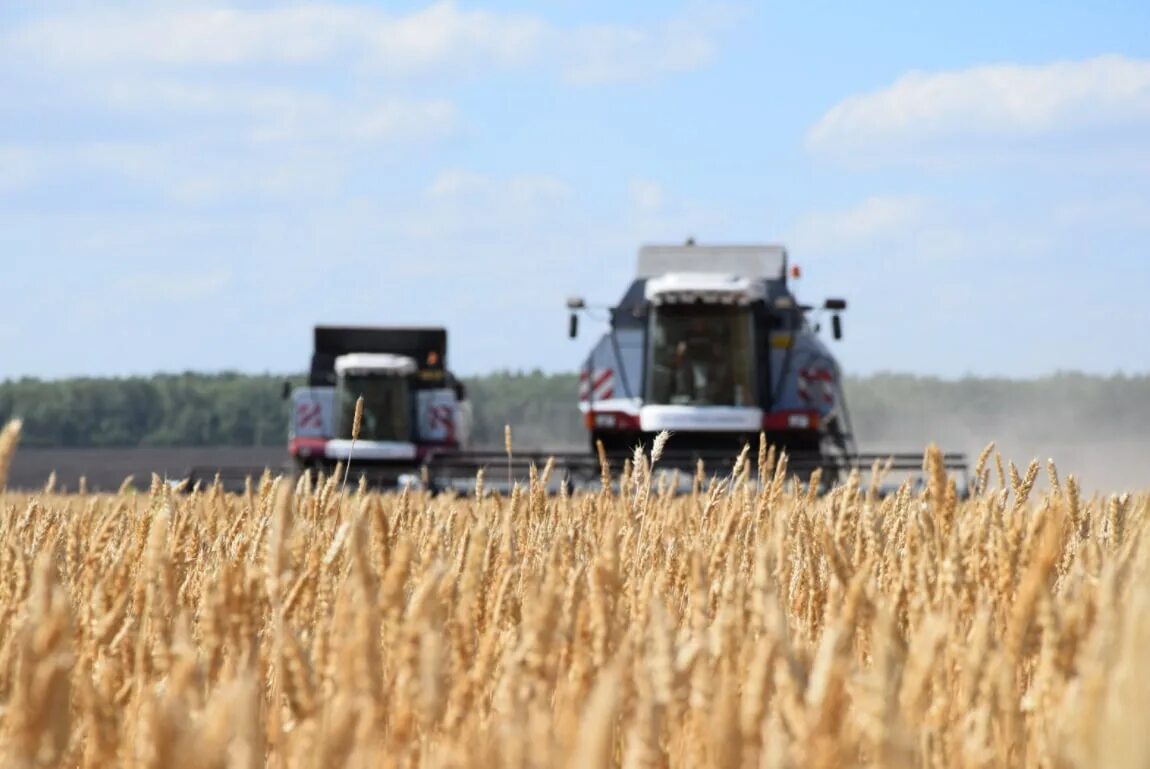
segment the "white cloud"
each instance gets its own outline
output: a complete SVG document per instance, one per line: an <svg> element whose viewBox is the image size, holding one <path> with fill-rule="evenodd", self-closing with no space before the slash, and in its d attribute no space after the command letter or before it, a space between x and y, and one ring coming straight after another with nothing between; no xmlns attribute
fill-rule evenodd
<svg viewBox="0 0 1150 769"><path fill-rule="evenodd" d="M856 276L864 274L880 281L885 270L909 268L944 271L966 266L972 269L983 269L1006 254L1017 264L1034 261L1058 246L1058 238L1047 225L1053 213L1049 210L1029 211L1013 210L1014 218L1003 213L1000 206L989 204L966 204L947 199L914 195L875 195L843 208L811 211L798 219L786 237L789 250L798 261L839 263L833 272Z"/></svg>
<svg viewBox="0 0 1150 769"><path fill-rule="evenodd" d="M158 149L111 143L93 142L80 145L70 145L59 147L43 144L15 145L0 145L0 192L30 187L42 181L60 178L80 168L86 171L103 171L114 168L116 175L125 178L136 178L154 168L161 153Z"/></svg>
<svg viewBox="0 0 1150 769"><path fill-rule="evenodd" d="M1150 231L1150 196L1142 197L1123 195L1113 195L1085 200L1070 201L1057 206L1053 213L1054 220L1069 229L1096 229L1113 232Z"/></svg>
<svg viewBox="0 0 1150 769"><path fill-rule="evenodd" d="M21 177L9 185L0 184L0 194L18 192L23 188L66 180L73 190L88 189L98 196L92 200L99 207L99 192L110 188L108 180L130 181L131 185L117 189L143 195L154 202L174 202L199 206L224 203L262 201L305 203L339 194L351 165L351 156L336 149L293 146L288 157L278 148L261 149L260 145L206 148L182 143L83 142L56 145L44 144L0 146L0 175L11 167L20 171Z"/></svg>
<svg viewBox="0 0 1150 769"><path fill-rule="evenodd" d="M246 10L230 7L160 7L147 10L117 9L56 16L30 22L7 35L10 48L27 57L61 66L144 65L171 66L230 66L250 64L304 64L340 58L371 62L382 69L403 72L438 66L446 60L481 56L503 61L516 58L538 35L539 23L529 17L459 10L453 2L442 1L407 16L394 16L369 7L325 3Z"/></svg>
<svg viewBox="0 0 1150 769"><path fill-rule="evenodd" d="M983 66L953 72L905 74L885 89L849 97L830 109L809 131L805 140L809 149L820 155L856 163L896 160L961 160L972 156L988 158L1028 158L1042 152L1035 142L1051 142L1065 155L1072 150L1095 149L1112 151L1115 144L1131 144L1149 152L1145 136L1150 129L1150 61L1111 55L1091 59L1032 66L1009 64Z"/></svg>
<svg viewBox="0 0 1150 769"><path fill-rule="evenodd" d="M912 230L921 228L932 216L928 202L917 196L888 196L871 196L856 205L841 209L813 212L801 217L794 230L793 241L799 251L806 252L848 249L859 245L887 241L904 235Z"/></svg>
<svg viewBox="0 0 1150 769"><path fill-rule="evenodd" d="M915 369L962 375L965 371L1001 371L1003 363L1014 372L1048 370L1052 365L1091 368L1089 345L1067 344L1093 325L1086 318L1107 300L1081 268L1074 242L1083 235L1060 223L1051 204L1006 208L998 202L962 202L949 197L885 196L861 200L853 206L807 214L786 239L793 259L805 269L798 291L811 302L826 296L845 296L851 305L845 319L848 343L836 351L846 369L861 372Z"/></svg>
<svg viewBox="0 0 1150 769"><path fill-rule="evenodd" d="M462 125L456 104L446 99L419 99L382 95L363 87L344 92L319 90L270 84L237 84L219 79L126 75L86 82L80 90L58 90L61 104L71 103L78 113L110 112L121 118L151 127L154 133L185 134L199 141L212 140L257 142L316 141L380 145L423 145L454 136Z"/></svg>
<svg viewBox="0 0 1150 769"><path fill-rule="evenodd" d="M466 74L503 68L544 66L560 70L568 81L579 83L631 81L696 69L709 63L715 48L714 38L729 24L730 12L688 13L651 26L606 25L560 28L534 15L461 9L453 0L440 0L424 8L401 16L370 6L332 2L244 9L221 5L102 9L37 18L0 35L0 48L15 60L39 68L135 68L141 66L180 69L276 65L302 67L352 64L367 72L398 78L447 72Z"/></svg>
<svg viewBox="0 0 1150 769"><path fill-rule="evenodd" d="M547 31L547 25L537 18L519 14L503 14L481 11L460 11L452 1L441 1L410 15L379 23L370 28L370 64L382 70L401 73L438 68L443 66L490 65L510 66L529 62L541 51Z"/></svg>
<svg viewBox="0 0 1150 769"><path fill-rule="evenodd" d="M665 195L662 186L656 182L643 179L636 179L631 181L629 188L631 203L638 211L645 213L656 213L664 207Z"/></svg>
<svg viewBox="0 0 1150 769"><path fill-rule="evenodd" d="M130 140L102 141L79 140L0 145L0 195L56 180L71 179L73 184L91 175L128 181L145 189L157 189L171 199L185 203L202 204L253 197L306 199L338 191L358 150L370 150L374 162L398 162L418 148L456 135L460 122L455 104L445 100L412 100L376 97L362 93L334 97L295 89L221 85L195 85L146 80L125 86L120 82L108 90L121 110L137 117L150 111L167 116L176 128L167 135L153 134Z"/></svg>
<svg viewBox="0 0 1150 769"><path fill-rule="evenodd" d="M709 64L715 55L716 39L723 30L732 24L735 14L731 7L715 6L705 12L691 12L650 27L599 25L575 30L568 41L570 59L563 74L569 82L583 85L646 80L663 73L677 73L698 70Z"/></svg>
<svg viewBox="0 0 1150 769"><path fill-rule="evenodd" d="M464 200L471 202L478 199L491 200L501 199L516 203L546 202L567 199L573 194L570 186L558 177L543 174L514 176L503 178L492 177L464 170L456 169L440 172L427 188L426 193L429 198L444 200Z"/></svg>
<svg viewBox="0 0 1150 769"><path fill-rule="evenodd" d="M130 274L114 282L110 289L123 301L157 303L197 301L222 294L232 282L232 271L228 268L212 268L208 269L165 272L145 272Z"/></svg>
<svg viewBox="0 0 1150 769"><path fill-rule="evenodd" d="M151 183L178 200L200 203L236 198L246 193L278 195L297 182L306 191L338 184L355 150L370 150L372 159L401 160L411 151L458 135L464 122L453 99L428 94L426 77L449 75L478 76L513 67L582 83L648 78L705 65L721 26L719 13L689 13L644 26L561 27L527 14L473 10L442 0L408 13L392 13L371 5L331 2L284 6L270 3L168 1L159 3L75 4L51 3L17 16L0 33L0 65L22 96L0 105L1 117L29 125L44 121L72 127L58 143L0 148L0 195L66 175L69 167ZM265 158L278 147L280 158ZM102 126L88 134L85 125Z"/></svg>
<svg viewBox="0 0 1150 769"><path fill-rule="evenodd" d="M459 119L454 103L444 100L409 101L400 99L353 101L346 102L302 95L297 101L271 105L271 109L262 110L252 137L260 141L311 140L332 141L349 141L390 144L401 143L424 143L452 135L458 129Z"/></svg>
<svg viewBox="0 0 1150 769"><path fill-rule="evenodd" d="M419 139L451 133L456 127L458 117L453 103L441 100L414 103L394 102L378 105L355 117L347 126L347 133L349 137L367 140Z"/></svg>
<svg viewBox="0 0 1150 769"><path fill-rule="evenodd" d="M504 238L528 221L544 226L546 221L559 219L570 214L576 204L574 190L561 178L546 174L530 174L506 176L490 176L460 169L453 169L440 172L424 190L424 197L429 215L406 218L411 233L433 238L447 231L469 231L490 233L492 237Z"/></svg>
<svg viewBox="0 0 1150 769"><path fill-rule="evenodd" d="M47 159L42 153L26 147L10 146L0 146L0 193L19 189L30 186L40 178L44 170Z"/></svg>
<svg viewBox="0 0 1150 769"><path fill-rule="evenodd" d="M455 104L445 99L413 99L377 96L365 89L337 96L302 88L273 85L236 85L225 82L168 79L151 77L122 77L94 84L83 99L138 118L158 114L199 117L230 116L246 122L249 139L348 140L378 142L419 141L451 135L458 128L459 118Z"/></svg>

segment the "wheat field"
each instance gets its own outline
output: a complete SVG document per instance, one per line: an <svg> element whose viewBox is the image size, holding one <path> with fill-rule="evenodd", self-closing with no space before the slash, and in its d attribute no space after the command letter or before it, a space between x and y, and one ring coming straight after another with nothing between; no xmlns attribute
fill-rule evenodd
<svg viewBox="0 0 1150 769"><path fill-rule="evenodd" d="M155 478L149 494L0 494L0 765L7 767L759 767L1142 767L1150 765L1150 744L1140 719L1150 708L1150 588L1145 527L1150 508L1148 495L1082 497L1073 479L1036 463L1021 471L984 453L970 498L960 500L932 451L926 488L877 499L855 477L821 496L786 477L785 458L750 451L728 478L697 480L691 494L672 495L644 457L609 489L549 497L546 467L507 496L483 491L461 496L343 490L337 478L258 478L244 495L207 487L184 494Z"/></svg>

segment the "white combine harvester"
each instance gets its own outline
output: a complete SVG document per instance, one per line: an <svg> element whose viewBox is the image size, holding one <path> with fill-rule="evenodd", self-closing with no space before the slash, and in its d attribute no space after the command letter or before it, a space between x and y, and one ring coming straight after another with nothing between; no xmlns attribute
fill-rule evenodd
<svg viewBox="0 0 1150 769"><path fill-rule="evenodd" d="M308 385L290 391L292 418L288 451L298 468L329 472L338 464L353 460L358 474L365 472L381 482L393 481L403 474L412 473L434 456L456 454L467 445L472 417L464 388L446 368L446 330L438 328L367 328L317 326L313 353ZM358 438L352 443L352 429L356 400L364 398L363 418Z"/></svg>
<svg viewBox="0 0 1150 769"><path fill-rule="evenodd" d="M690 468L701 458L714 467L729 463L747 444L757 450L760 434L790 456L790 467L802 476L820 467L828 483L850 469L868 470L878 461L890 460L891 471L921 471L922 453L860 454L856 448L839 365L820 332L828 315L831 338L842 339L841 313L848 306L844 299L830 298L818 306L800 304L788 281L799 276L782 245L699 246L690 241L683 245L650 245L640 249L635 277L617 304L607 308L609 324L581 368L579 401L592 447L602 444L609 456L620 459L630 455L637 444L650 445L661 430L672 432L663 464ZM571 314L570 337L577 336L579 315L590 308L581 297L568 301ZM946 467L965 476L965 456L945 454Z"/></svg>
<svg viewBox="0 0 1150 769"><path fill-rule="evenodd" d="M290 403L288 453L292 472L308 470L329 475L339 466L351 464L350 477L366 476L373 485L393 486L406 476L418 475L424 466L438 457L455 457L467 446L471 429L471 412L464 386L446 369L446 330L439 328L353 327L317 326L314 330L314 347L306 385L295 388L285 382L284 396ZM215 476L235 487L263 469L248 467L196 467L189 472L193 479L211 480ZM364 406L359 435L352 441L355 405L362 396Z"/></svg>

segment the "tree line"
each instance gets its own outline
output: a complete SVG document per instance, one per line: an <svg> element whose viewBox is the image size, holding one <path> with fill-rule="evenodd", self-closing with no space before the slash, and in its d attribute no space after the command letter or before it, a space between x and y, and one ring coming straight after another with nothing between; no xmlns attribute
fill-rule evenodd
<svg viewBox="0 0 1150 769"><path fill-rule="evenodd" d="M22 445L32 447L239 446L276 446L286 442L288 409L281 396L284 378L299 383L303 376L183 373L129 378L82 378L47 381L29 378L0 382L0 423L17 416L24 420ZM1080 432L1130 438L1150 436L1150 375L1105 377L1066 373L1028 380L969 378L953 380L891 374L847 378L846 387L851 415L860 441L905 440L915 441L958 434L993 435L1004 430L1036 438ZM522 448L582 448L587 441L576 406L577 375L535 372L505 372L465 379L475 413L474 441L481 446L502 447L504 425L512 426L514 444Z"/></svg>
<svg viewBox="0 0 1150 769"><path fill-rule="evenodd" d="M0 421L19 416L23 421L21 445L32 447L121 447L148 446L275 445L285 441L287 408L281 397L284 377L261 375L187 373L125 378L81 378L47 381L25 378L0 382Z"/></svg>

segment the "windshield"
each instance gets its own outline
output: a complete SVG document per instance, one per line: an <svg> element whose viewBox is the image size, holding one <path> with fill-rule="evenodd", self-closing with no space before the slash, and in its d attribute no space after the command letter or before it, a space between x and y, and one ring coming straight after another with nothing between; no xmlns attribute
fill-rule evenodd
<svg viewBox="0 0 1150 769"><path fill-rule="evenodd" d="M338 393L339 428L337 437L351 439L356 400L361 395L364 399L363 419L359 435L359 440L372 441L411 441L411 402L408 383L404 376L372 375L346 375L341 378Z"/></svg>
<svg viewBox="0 0 1150 769"><path fill-rule="evenodd" d="M664 305L653 309L650 313L648 403L662 405L700 405L755 406L752 319L750 309L730 306Z"/></svg>

